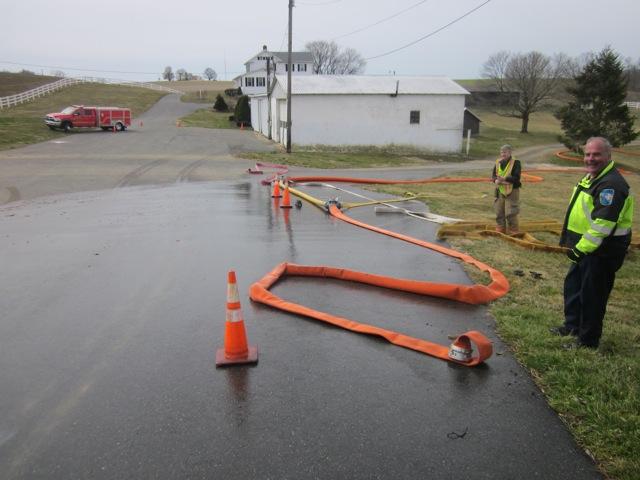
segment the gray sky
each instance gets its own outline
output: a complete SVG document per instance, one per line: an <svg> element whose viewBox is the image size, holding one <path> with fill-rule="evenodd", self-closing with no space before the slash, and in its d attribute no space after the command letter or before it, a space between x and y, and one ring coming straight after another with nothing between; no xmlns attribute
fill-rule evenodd
<svg viewBox="0 0 640 480"><path fill-rule="evenodd" d="M62 69L69 76L88 76L147 81L157 80L167 65L201 75L206 66L215 69L220 79L231 79L244 70L244 62L266 45L272 50L287 50L288 0L245 0L241 2L223 2L212 0L165 1L161 0L26 0L20 1L0 0L0 70L17 71L23 68L39 73ZM456 79L479 78L483 64L490 55L501 50L520 52L537 50L549 55L560 52L575 56L588 52L596 52L609 45L623 57L631 57L636 63L640 58L640 0L492 0L452 25L411 46L378 58L371 58L402 47L434 32L486 2L482 0L399 0L393 2L374 0L298 0L293 11L293 50L303 50L306 42L314 40L335 40L341 47L353 47L368 60L366 74L445 75Z"/></svg>

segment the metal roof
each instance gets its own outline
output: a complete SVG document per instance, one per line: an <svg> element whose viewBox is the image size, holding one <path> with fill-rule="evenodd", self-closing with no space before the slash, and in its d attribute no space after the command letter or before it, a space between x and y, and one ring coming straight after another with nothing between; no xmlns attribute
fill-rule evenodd
<svg viewBox="0 0 640 480"><path fill-rule="evenodd" d="M261 56L273 56L278 63L287 63L288 59L288 51L280 52L275 52L264 50L253 56L250 60L248 60L244 65L251 63L256 57ZM299 51L297 52L292 52L292 63L313 63L313 56L311 52L303 51Z"/></svg>
<svg viewBox="0 0 640 480"><path fill-rule="evenodd" d="M356 75L295 75L292 82L292 94L395 94L397 89L397 94L459 94L466 95L470 93L448 77L440 76L378 76ZM287 75L276 75L277 80L286 91Z"/></svg>

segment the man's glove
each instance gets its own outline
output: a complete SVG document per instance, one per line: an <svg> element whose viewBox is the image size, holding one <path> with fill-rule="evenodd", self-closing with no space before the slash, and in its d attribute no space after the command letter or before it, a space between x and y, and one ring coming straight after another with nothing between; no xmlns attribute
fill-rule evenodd
<svg viewBox="0 0 640 480"><path fill-rule="evenodd" d="M585 256L585 254L577 249L573 248L574 249L567 250L567 255L568 259L574 263L579 263L581 259Z"/></svg>

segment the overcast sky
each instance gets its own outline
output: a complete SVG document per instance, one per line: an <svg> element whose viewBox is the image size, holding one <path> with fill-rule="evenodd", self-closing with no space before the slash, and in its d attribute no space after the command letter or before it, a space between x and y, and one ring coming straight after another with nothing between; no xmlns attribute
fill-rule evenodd
<svg viewBox="0 0 640 480"><path fill-rule="evenodd" d="M609 45L623 57L640 58L640 0L406 0L298 0L293 11L293 49L302 51L306 43L313 40L335 40L341 47L353 47L368 60L365 74L445 75L455 79L480 78L483 64L491 54L501 50L520 52L535 50L551 55L560 51L574 57L586 52L596 52ZM147 81L157 80L166 66L200 75L207 66L216 70L219 79L231 79L244 70L244 63L265 45L274 52L287 50L288 0L246 0L239 2L208 0L24 0L20 1L0 0L0 70L18 71L24 68L41 74L61 69L69 76L88 76ZM400 48L422 38L426 38L406 48Z"/></svg>

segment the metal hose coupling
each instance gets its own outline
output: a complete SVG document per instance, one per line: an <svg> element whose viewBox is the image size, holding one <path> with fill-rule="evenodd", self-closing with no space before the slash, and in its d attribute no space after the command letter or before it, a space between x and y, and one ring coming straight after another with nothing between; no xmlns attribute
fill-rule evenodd
<svg viewBox="0 0 640 480"><path fill-rule="evenodd" d="M335 205L338 209L342 210L342 206L340 202L338 197L329 200L324 203L324 209L328 212L331 206L331 205Z"/></svg>
<svg viewBox="0 0 640 480"><path fill-rule="evenodd" d="M450 346L448 354L451 359L461 362L467 362L471 360L473 351L470 339L466 335L462 335L457 338L454 341Z"/></svg>

